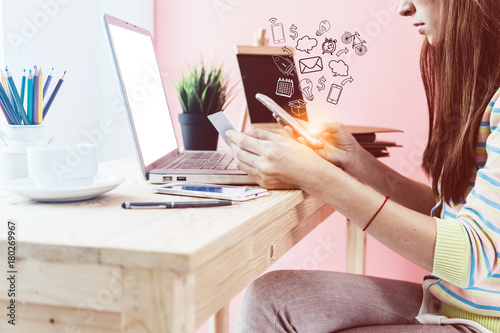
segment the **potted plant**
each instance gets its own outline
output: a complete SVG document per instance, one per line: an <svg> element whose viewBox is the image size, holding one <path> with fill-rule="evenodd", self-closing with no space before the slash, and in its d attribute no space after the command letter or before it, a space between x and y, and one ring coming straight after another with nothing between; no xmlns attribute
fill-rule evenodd
<svg viewBox="0 0 500 333"><path fill-rule="evenodd" d="M193 65L190 69L184 72L179 79L174 82L179 98L182 107L183 113L178 115L181 126L184 146L185 150L216 150L218 139L218 133L208 119L208 115L224 110L229 103L230 91L227 78L222 71L222 67L213 65L207 66L203 61L199 64Z"/></svg>

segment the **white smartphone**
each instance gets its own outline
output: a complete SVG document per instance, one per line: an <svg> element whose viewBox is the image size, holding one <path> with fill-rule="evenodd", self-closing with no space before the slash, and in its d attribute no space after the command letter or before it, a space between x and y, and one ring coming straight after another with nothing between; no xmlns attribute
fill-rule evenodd
<svg viewBox="0 0 500 333"><path fill-rule="evenodd" d="M153 193L167 194L198 197L220 199L236 201L245 201L267 195L267 190L260 188L254 188L242 186L221 185L211 184L195 183L183 182L177 182L166 185L155 186L151 189Z"/></svg>
<svg viewBox="0 0 500 333"><path fill-rule="evenodd" d="M294 118L273 100L267 96L259 93L256 94L256 98L284 122L289 126L301 136L311 145L316 148L320 148L324 146L324 142L312 136L309 132L307 128L302 125Z"/></svg>

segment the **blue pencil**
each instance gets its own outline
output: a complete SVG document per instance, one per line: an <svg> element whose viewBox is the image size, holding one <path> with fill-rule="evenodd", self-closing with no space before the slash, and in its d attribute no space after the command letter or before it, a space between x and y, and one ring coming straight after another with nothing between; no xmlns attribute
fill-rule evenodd
<svg viewBox="0 0 500 333"><path fill-rule="evenodd" d="M50 97L45 105L43 109L43 118L45 117L49 110L63 82L65 77L66 71L65 71L59 80Z"/></svg>
<svg viewBox="0 0 500 333"><path fill-rule="evenodd" d="M21 89L20 96L22 105L24 106L24 97L25 93L26 79L26 72L27 71L23 70L23 73L21 85Z"/></svg>
<svg viewBox="0 0 500 333"><path fill-rule="evenodd" d="M30 68L28 79L27 99L27 111L29 122L30 124L34 124L33 111L33 87L34 89L33 82L33 75L31 70Z"/></svg>
<svg viewBox="0 0 500 333"><path fill-rule="evenodd" d="M46 81L43 88L43 98L45 98L47 91L50 85L52 79L53 67L51 71L49 74L46 79Z"/></svg>
<svg viewBox="0 0 500 333"><path fill-rule="evenodd" d="M39 100L39 80L38 71L35 65L33 84L33 92L34 90L33 97L33 112L32 110L33 116L33 124L38 124L38 119L39 119L38 115L38 111L39 107L38 108Z"/></svg>
<svg viewBox="0 0 500 333"><path fill-rule="evenodd" d="M0 85L0 101L3 105L10 119L11 124L16 125L21 125L21 120L14 110L13 106L10 101L8 96L2 85Z"/></svg>
<svg viewBox="0 0 500 333"><path fill-rule="evenodd" d="M17 111L25 125L29 125L30 124L27 116L21 101L16 87L12 77L10 73L6 67L6 69L7 80L11 91L12 103L13 104L17 106Z"/></svg>

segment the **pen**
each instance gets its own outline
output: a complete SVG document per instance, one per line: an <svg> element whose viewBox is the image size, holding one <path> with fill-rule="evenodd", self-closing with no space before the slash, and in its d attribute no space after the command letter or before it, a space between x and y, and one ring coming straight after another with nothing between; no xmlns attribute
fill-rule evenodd
<svg viewBox="0 0 500 333"><path fill-rule="evenodd" d="M127 209L152 209L157 208L161 209L180 208L208 207L233 205L233 202L228 200L214 200L210 201L189 201L167 202L122 202L122 208Z"/></svg>

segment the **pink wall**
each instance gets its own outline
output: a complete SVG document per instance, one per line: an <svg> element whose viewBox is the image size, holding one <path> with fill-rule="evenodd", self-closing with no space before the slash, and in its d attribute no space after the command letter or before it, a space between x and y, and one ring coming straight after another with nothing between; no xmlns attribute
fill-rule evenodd
<svg viewBox="0 0 500 333"><path fill-rule="evenodd" d="M244 97L233 45L252 45L253 35L259 28L270 29L270 19L275 18L284 25L287 42L279 45L296 46L290 36L289 27L294 23L301 38L305 33L314 38L319 22L325 19L331 21L331 29L326 35L338 38L337 51L346 46L340 42L340 37L344 32L357 30L367 42L368 51L362 58L352 52L343 56L355 81L346 85L339 104L335 106L326 102L324 93L318 93L314 101L308 104L309 117L313 121L328 121L337 120L350 124L382 126L402 129L405 133L378 135L382 139L396 140L405 147L392 149L390 158L382 159L385 163L403 174L422 181L427 181L420 169L421 157L427 134L426 105L418 67L418 61L421 38L411 24L411 19L399 17L395 11L398 1L386 0L319 1L261 0L231 0L190 1L155 0L155 41L172 114L175 120L181 111L171 80L187 65L201 58L222 62L239 88L238 98L226 109L226 114L233 124L238 123ZM339 214L335 214L271 268L318 269L343 271L345 267L345 220ZM403 259L369 237L367 244L367 274L420 282L424 271ZM238 296L231 304L231 330L240 300ZM307 55L303 53L296 56L296 60Z"/></svg>

